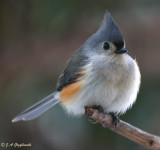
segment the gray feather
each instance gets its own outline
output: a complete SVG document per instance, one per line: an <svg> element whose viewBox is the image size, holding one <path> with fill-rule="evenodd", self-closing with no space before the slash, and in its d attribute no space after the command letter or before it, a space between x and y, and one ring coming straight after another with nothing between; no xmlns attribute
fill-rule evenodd
<svg viewBox="0 0 160 150"><path fill-rule="evenodd" d="M110 14L110 13L107 12L104 17L102 24L99 29L98 29L96 33L94 33L91 37L90 36L86 42L87 46L88 44L89 46L94 48L100 43L107 41L114 43L123 43L124 45L124 40L122 35L119 29L114 20Z"/></svg>
<svg viewBox="0 0 160 150"><path fill-rule="evenodd" d="M68 62L66 68L60 76L57 85L57 91L61 91L63 88L65 86L74 82L75 80L75 79L79 78L80 74L74 74L77 72L81 72L80 67L82 67L88 64L88 58L87 54L89 53L89 50L94 51L94 50L97 46L99 44L105 41L109 41L113 43L117 46L118 44L118 47L123 47L124 43L124 41L122 35L110 13L106 13L104 17L104 19L101 26L95 34L94 34L90 37L88 39L81 48L74 53L71 58ZM87 48L89 47L90 49Z"/></svg>
<svg viewBox="0 0 160 150"><path fill-rule="evenodd" d="M33 105L17 116L11 121L14 122L15 122L23 120L23 121L30 120L31 120L39 116L50 108L52 107L60 101L56 98L55 99L55 94L58 92L55 92L51 94L40 101Z"/></svg>
<svg viewBox="0 0 160 150"><path fill-rule="evenodd" d="M88 62L88 58L85 54L83 50L85 49L81 48L75 52L67 63L67 65L65 69L61 75L60 76L57 83L57 89L55 90L60 91L62 90L64 86L74 83L76 79L80 77L82 75L80 74L75 74L82 71L81 68L81 67L85 66Z"/></svg>

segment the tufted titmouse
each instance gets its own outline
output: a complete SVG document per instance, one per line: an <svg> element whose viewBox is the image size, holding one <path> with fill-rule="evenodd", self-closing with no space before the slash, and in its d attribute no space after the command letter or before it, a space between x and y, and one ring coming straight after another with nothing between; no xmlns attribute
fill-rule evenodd
<svg viewBox="0 0 160 150"><path fill-rule="evenodd" d="M58 80L56 91L51 94L32 106L27 109L12 120L12 122L16 122L22 120L30 120L35 118L39 116L50 108L59 103L71 114L76 116L84 114L84 106L101 106L104 112L110 112L114 113L119 114L125 113L128 108L130 108L135 101L139 90L140 82L140 72L136 61L129 56L125 47L125 43L123 37L111 15L107 12L104 17L102 24L98 30L93 35L89 37L83 45L75 52L67 63L66 68L60 76Z"/></svg>

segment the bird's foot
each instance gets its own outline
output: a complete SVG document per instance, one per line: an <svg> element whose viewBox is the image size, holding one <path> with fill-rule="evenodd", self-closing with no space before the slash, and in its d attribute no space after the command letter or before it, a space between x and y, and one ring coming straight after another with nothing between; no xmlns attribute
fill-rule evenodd
<svg viewBox="0 0 160 150"><path fill-rule="evenodd" d="M89 115L87 116L92 116L92 111L88 111L89 108L98 110L100 112L104 113L104 112L103 108L99 105L95 105L93 106L87 106L83 107L85 108L85 114ZM96 124L97 122L91 118L89 118L88 121L93 124Z"/></svg>
<svg viewBox="0 0 160 150"><path fill-rule="evenodd" d="M96 109L100 111L98 112L104 113L104 112L103 108L99 105L95 105L91 107L94 109Z"/></svg>
<svg viewBox="0 0 160 150"><path fill-rule="evenodd" d="M114 114L114 113L111 112L109 113L112 117L112 124L113 124L115 129L116 129L118 124L120 120L119 117Z"/></svg>

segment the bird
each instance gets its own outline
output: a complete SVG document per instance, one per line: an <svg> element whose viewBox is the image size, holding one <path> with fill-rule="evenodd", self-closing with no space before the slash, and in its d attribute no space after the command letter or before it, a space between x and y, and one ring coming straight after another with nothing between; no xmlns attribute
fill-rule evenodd
<svg viewBox="0 0 160 150"><path fill-rule="evenodd" d="M136 59L134 59L130 56L126 47L125 41L115 21L109 12L106 12L103 20L100 26L96 32L89 37L79 49L75 51L66 64L65 68L59 77L57 83L56 90L52 93L38 102L21 113L12 120L12 122L22 121L26 121L34 119L38 117L46 111L55 105L59 103L70 115L75 116L82 116L85 112L84 106L99 107L106 113L110 113L115 115L124 114L133 105L136 100L140 85L141 81L141 76L138 64L137 65Z"/></svg>

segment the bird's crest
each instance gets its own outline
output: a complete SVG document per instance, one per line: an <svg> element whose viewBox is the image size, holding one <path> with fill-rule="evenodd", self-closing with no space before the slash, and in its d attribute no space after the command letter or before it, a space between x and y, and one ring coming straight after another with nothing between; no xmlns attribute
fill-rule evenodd
<svg viewBox="0 0 160 150"><path fill-rule="evenodd" d="M94 34L88 39L88 43L90 43L90 45L93 45L93 43L100 43L104 41L108 41L113 43L124 44L123 36L122 35L119 29L114 20L109 12L106 12L105 16L104 14L104 18L102 24L98 30L97 30L95 34Z"/></svg>

